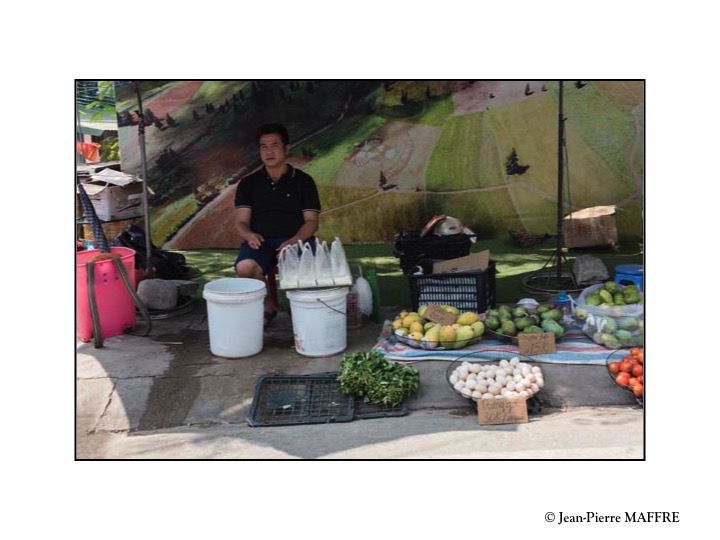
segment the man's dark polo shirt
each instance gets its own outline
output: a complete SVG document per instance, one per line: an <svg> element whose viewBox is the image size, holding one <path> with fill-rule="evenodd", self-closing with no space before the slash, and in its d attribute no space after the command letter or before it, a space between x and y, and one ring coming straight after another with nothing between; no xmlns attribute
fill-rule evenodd
<svg viewBox="0 0 720 540"><path fill-rule="evenodd" d="M253 232L261 234L264 238L288 238L293 236L304 223L303 211L310 211L320 212L321 207L316 186L312 177L288 164L288 171L274 184L264 167L242 179L237 187L234 205L238 208L244 207L252 209L250 228Z"/></svg>

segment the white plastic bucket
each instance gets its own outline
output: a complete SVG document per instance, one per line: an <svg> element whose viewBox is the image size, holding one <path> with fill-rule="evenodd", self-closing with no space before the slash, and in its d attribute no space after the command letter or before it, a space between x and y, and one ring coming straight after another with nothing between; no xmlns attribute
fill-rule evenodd
<svg viewBox="0 0 720 540"><path fill-rule="evenodd" d="M263 303L266 292L266 287L263 281L245 278L223 278L206 283L202 295L207 300L208 320L211 352L216 356L235 358L251 356L261 352L263 345Z"/></svg>
<svg viewBox="0 0 720 540"><path fill-rule="evenodd" d="M290 303L295 344L296 351L302 355L315 357L333 355L344 351L347 346L346 317L346 303L348 291L347 287L306 290L290 290L286 293Z"/></svg>

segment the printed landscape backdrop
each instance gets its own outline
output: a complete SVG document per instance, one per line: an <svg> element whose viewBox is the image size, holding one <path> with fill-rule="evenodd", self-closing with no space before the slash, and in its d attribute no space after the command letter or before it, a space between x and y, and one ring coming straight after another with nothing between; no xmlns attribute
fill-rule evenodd
<svg viewBox="0 0 720 540"><path fill-rule="evenodd" d="M549 81L316 81L148 81L141 84L144 107L153 124L146 131L153 240L174 249L238 247L233 198L237 181L260 166L254 134L260 124L274 120L288 126L292 143L290 162L312 175L318 185L323 208L320 237L339 236L345 243L389 241L397 231L417 230L434 214L454 215L483 238L505 236L510 229L552 234L556 216L558 82ZM644 83L640 81L573 81L565 83L565 100L570 209L609 204L618 205L618 226L622 238L642 236L644 137ZM132 88L117 86L118 120L123 170L139 173L136 101Z"/></svg>

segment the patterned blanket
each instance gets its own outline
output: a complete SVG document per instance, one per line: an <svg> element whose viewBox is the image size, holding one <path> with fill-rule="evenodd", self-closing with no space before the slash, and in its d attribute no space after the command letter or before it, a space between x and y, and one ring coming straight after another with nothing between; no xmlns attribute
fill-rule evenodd
<svg viewBox="0 0 720 540"><path fill-rule="evenodd" d="M434 360L453 361L465 356L472 358L472 353L483 352L483 357L493 357L493 351L498 353L497 357L505 357L508 352L518 352L517 344L491 339L484 339L479 342L459 350L429 350L417 349L396 340L391 332L391 321L385 321L379 340L372 350L382 352L388 360L411 362L427 360ZM598 365L604 365L607 359L613 351L595 343L583 333L580 327L570 327L564 337L556 343L557 352L552 354L537 355L532 357L533 361L539 362L563 364Z"/></svg>

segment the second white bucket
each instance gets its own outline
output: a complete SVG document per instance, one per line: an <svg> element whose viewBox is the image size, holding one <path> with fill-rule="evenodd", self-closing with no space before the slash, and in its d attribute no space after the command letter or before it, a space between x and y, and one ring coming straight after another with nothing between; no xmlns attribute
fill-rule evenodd
<svg viewBox="0 0 720 540"><path fill-rule="evenodd" d="M263 281L245 278L223 278L206 283L202 295L207 301L208 321L211 352L217 356L232 358L252 356L260 352L263 346L263 300L266 294L266 287Z"/></svg>
<svg viewBox="0 0 720 540"><path fill-rule="evenodd" d="M286 293L290 303L295 344L296 351L302 355L317 357L337 354L345 350L347 346L346 317L348 287L343 287L335 288L307 290L290 290Z"/></svg>

